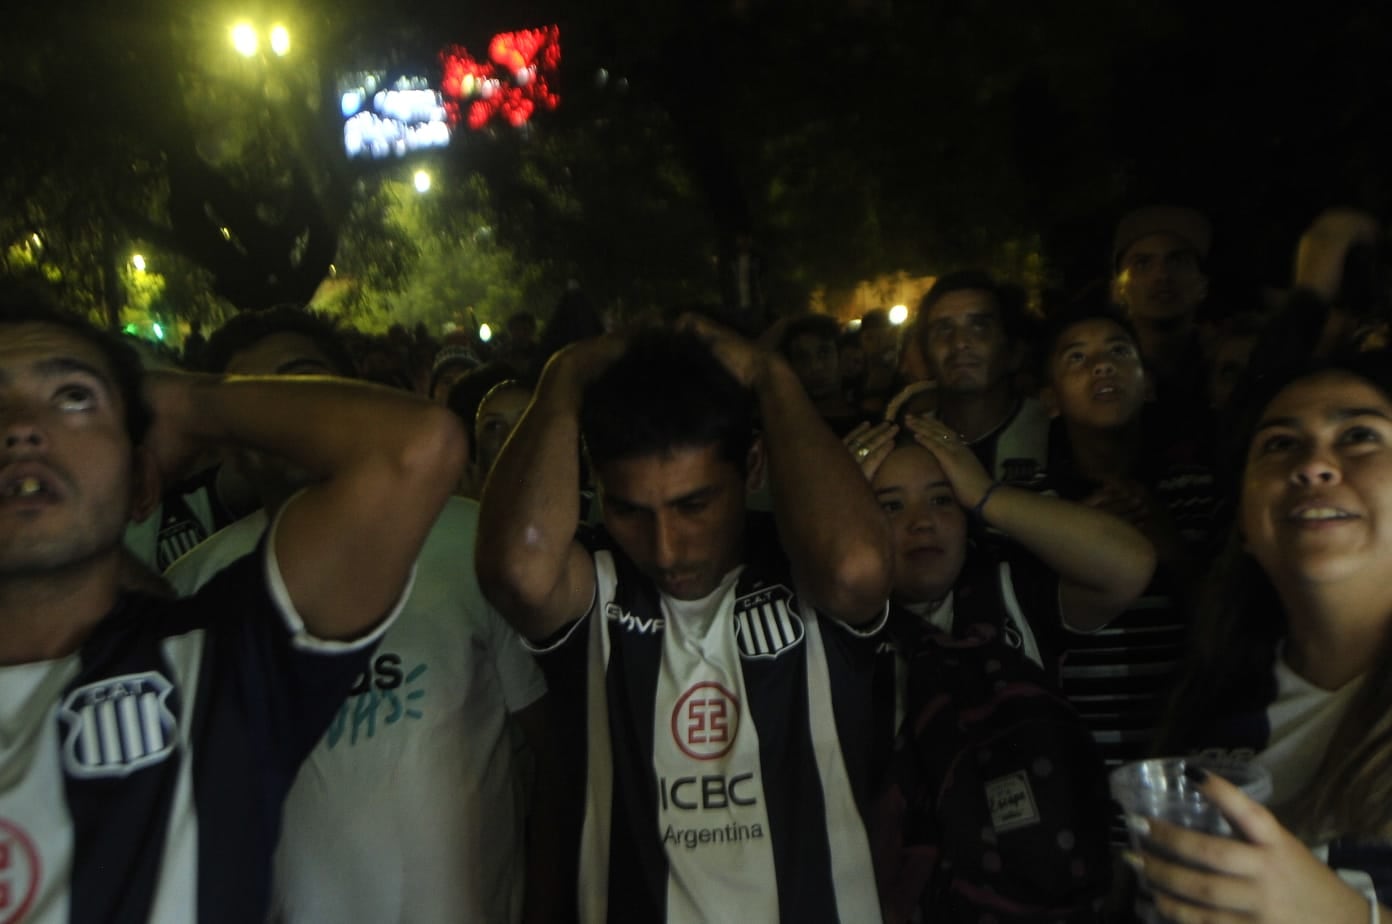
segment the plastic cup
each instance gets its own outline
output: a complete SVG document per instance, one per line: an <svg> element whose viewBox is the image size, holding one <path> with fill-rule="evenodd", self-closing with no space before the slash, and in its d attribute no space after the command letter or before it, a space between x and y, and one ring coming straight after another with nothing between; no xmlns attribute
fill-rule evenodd
<svg viewBox="0 0 1392 924"><path fill-rule="evenodd" d="M1220 812L1184 774L1185 766L1196 766L1222 777L1236 786L1255 801L1266 805L1273 793L1270 774L1264 767L1245 761L1197 758L1158 758L1123 765L1110 773L1110 791L1127 816L1137 815L1155 818L1189 829L1230 838L1237 836ZM1135 910L1142 922L1162 922L1149 897L1149 886L1141 876L1142 891ZM1138 832L1128 824L1132 848L1140 853L1143 846Z"/></svg>
<svg viewBox="0 0 1392 924"><path fill-rule="evenodd" d="M1234 832L1218 810L1184 774L1185 766L1196 766L1218 775L1239 788L1250 798L1264 805L1272 796L1272 784L1269 772L1264 767L1244 761L1198 758L1159 758L1130 763L1116 769L1110 775L1110 791L1126 814L1154 817L1182 827L1220 836L1235 837ZM1136 849L1140 847L1133 832L1132 843Z"/></svg>

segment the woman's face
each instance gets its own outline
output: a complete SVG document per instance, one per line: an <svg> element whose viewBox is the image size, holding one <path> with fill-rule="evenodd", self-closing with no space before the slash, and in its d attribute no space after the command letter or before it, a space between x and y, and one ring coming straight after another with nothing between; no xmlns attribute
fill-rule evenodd
<svg viewBox="0 0 1392 924"><path fill-rule="evenodd" d="M1284 388L1268 405L1249 444L1241 495L1240 521L1246 548L1278 588L1301 584L1327 584L1359 578L1387 583L1386 574L1392 567L1392 403L1389 396L1362 378L1344 372L1328 372L1301 379Z"/></svg>
<svg viewBox="0 0 1392 924"><path fill-rule="evenodd" d="M889 520L893 542L895 571L894 597L902 603L919 603L940 600L950 590L963 566L966 553L966 518L941 467L931 453L919 446L911 445L895 449L884 461L873 478L872 487Z"/></svg>
<svg viewBox="0 0 1392 924"><path fill-rule="evenodd" d="M476 417L477 466L481 476L486 476L493 466L507 439L517 424L530 401L531 395L530 391L519 386L492 390L480 405Z"/></svg>

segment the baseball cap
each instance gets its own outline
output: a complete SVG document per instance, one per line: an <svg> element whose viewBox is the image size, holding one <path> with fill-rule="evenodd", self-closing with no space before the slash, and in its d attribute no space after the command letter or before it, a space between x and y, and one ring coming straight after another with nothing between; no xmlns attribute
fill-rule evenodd
<svg viewBox="0 0 1392 924"><path fill-rule="evenodd" d="M1211 226L1207 218L1194 209L1171 206L1150 206L1129 212L1118 223L1114 238L1112 252L1112 266L1116 269L1122 257L1130 246L1143 238L1153 234L1168 232L1175 235L1188 243L1201 259L1206 259L1211 245L1212 235Z"/></svg>

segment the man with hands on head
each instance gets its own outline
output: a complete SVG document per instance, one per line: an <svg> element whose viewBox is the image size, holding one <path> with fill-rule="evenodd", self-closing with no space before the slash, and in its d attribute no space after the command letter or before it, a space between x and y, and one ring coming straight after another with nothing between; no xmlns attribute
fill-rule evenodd
<svg viewBox="0 0 1392 924"><path fill-rule="evenodd" d="M452 497L436 517L415 562L413 587L398 616L297 776L285 802L283 832L273 860L272 919L279 924L334 924L351 920L443 924L464 921L510 922L550 920L548 876L552 818L545 802L553 788L547 776L544 685L539 670L510 627L484 601L472 568L478 504ZM236 316L216 331L203 348L207 369L239 375L353 376L355 368L335 324L305 309L285 306ZM180 558L165 576L180 594L189 595L252 549L282 506L313 480L311 474L270 455L243 452L228 461L258 494L262 508L217 533ZM530 769L519 742L537 759Z"/></svg>
<svg viewBox="0 0 1392 924"><path fill-rule="evenodd" d="M319 738L408 588L412 560L463 464L463 439L449 413L404 395L340 382L222 378L169 373L142 379L130 349L31 292L7 288L0 296L0 483L0 723L0 824L8 856L28 874L10 896L27 920L250 921L263 917L281 805L295 770ZM281 454L320 478L284 507L255 553L235 562L191 599L168 601L119 591L121 540L127 520L149 511L161 484L210 447L228 444Z"/></svg>
<svg viewBox="0 0 1392 924"><path fill-rule="evenodd" d="M573 708L584 770L578 880L581 920L879 920L879 909L861 812L869 788L868 727L875 635L884 622L890 574L886 528L869 490L782 358L694 318L681 326L582 341L553 358L484 491L476 558L483 590L536 649L554 699ZM603 530L577 539L579 467L576 449L582 437L603 499ZM767 466L774 502L772 521L746 510L745 493L760 484Z"/></svg>

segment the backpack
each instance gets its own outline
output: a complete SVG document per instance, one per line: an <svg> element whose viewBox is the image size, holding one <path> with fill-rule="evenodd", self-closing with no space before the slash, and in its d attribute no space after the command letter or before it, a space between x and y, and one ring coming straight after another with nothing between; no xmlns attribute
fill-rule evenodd
<svg viewBox="0 0 1392 924"><path fill-rule="evenodd" d="M965 638L952 638L917 621L900 618L890 623L896 644L909 660L906 717L885 790L877 806L875 844L882 899L887 921L1085 922L1098 920L1112 880L1108 836L1109 808L1105 771L1089 732L1069 703L1050 686L1043 672L983 626Z"/></svg>

